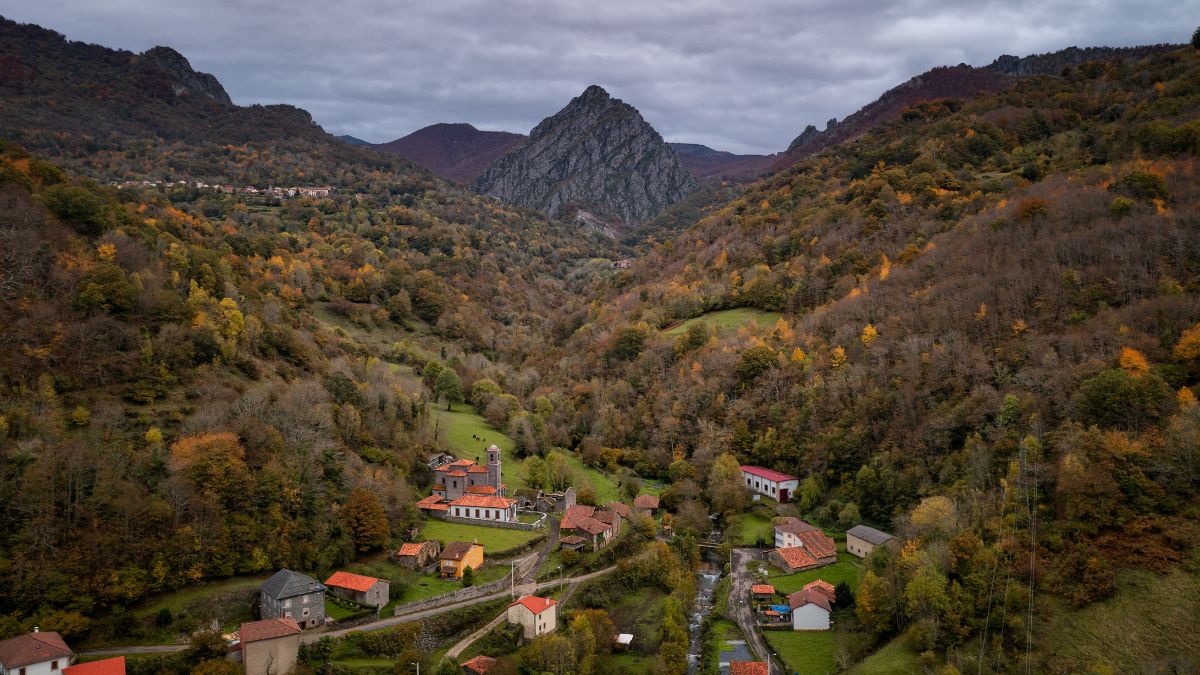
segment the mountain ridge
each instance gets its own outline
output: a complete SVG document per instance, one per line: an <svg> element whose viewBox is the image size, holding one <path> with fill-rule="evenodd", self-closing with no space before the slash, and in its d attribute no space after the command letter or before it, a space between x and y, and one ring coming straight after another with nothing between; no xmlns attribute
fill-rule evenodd
<svg viewBox="0 0 1200 675"><path fill-rule="evenodd" d="M527 139L525 135L509 132L480 130L468 123L435 123L390 142L370 145L380 151L400 155L446 179L462 184L470 184L499 157L517 147Z"/></svg>

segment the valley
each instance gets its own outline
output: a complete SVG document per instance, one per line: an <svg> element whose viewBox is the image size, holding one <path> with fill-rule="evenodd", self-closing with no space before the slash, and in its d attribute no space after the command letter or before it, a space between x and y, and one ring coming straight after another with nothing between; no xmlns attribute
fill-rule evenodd
<svg viewBox="0 0 1200 675"><path fill-rule="evenodd" d="M137 53L71 41L47 28L0 19L0 645L0 667L70 675L260 675L393 672L531 674L1122 672L1195 670L1200 610L1200 186L1200 43L1081 49L930 70L820 132L811 125L781 154L739 155L665 140L637 108L593 84L525 135L438 123L383 145L329 134L299 107L235 104L221 83L166 46Z"/></svg>

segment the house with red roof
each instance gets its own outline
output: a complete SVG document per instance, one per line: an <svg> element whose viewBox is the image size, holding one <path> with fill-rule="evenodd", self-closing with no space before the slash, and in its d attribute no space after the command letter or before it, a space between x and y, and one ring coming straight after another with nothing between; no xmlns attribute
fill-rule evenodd
<svg viewBox="0 0 1200 675"><path fill-rule="evenodd" d="M0 672L4 675L57 675L68 666L74 655L58 632L50 631L43 632L35 628L33 632L22 635L0 642Z"/></svg>
<svg viewBox="0 0 1200 675"><path fill-rule="evenodd" d="M657 496L649 494L643 494L635 498L634 503L634 507L638 509L646 512L652 515L659 507L660 502Z"/></svg>
<svg viewBox="0 0 1200 675"><path fill-rule="evenodd" d="M591 543L592 550L596 550L610 543L620 531L620 517L615 511L584 505L576 504L566 510L560 523L560 533L565 537L559 540L565 547L579 549L581 544Z"/></svg>
<svg viewBox="0 0 1200 675"><path fill-rule="evenodd" d="M525 639L531 639L554 631L556 627L557 601L553 599L527 595L510 604L507 609L506 618L508 623L523 626Z"/></svg>
<svg viewBox="0 0 1200 675"><path fill-rule="evenodd" d="M389 596L390 582L386 580L365 576L343 571L337 571L325 581L326 588L332 594L360 605L370 606L379 609L388 604Z"/></svg>
<svg viewBox="0 0 1200 675"><path fill-rule="evenodd" d="M247 675L278 675L291 672L296 665L300 643L301 628L294 619L286 618L273 618L264 620L242 624L239 630L240 648L243 666Z"/></svg>
<svg viewBox="0 0 1200 675"><path fill-rule="evenodd" d="M423 542L412 542L403 544L391 556L395 563L412 570L419 570L436 563L441 552L439 543L435 541L425 541Z"/></svg>
<svg viewBox="0 0 1200 675"><path fill-rule="evenodd" d="M729 675L770 675L766 662L733 661L729 663Z"/></svg>
<svg viewBox="0 0 1200 675"><path fill-rule="evenodd" d="M789 595L788 599L792 617L794 631L809 630L830 630L830 614L832 610L832 599L819 589L810 585L801 590Z"/></svg>
<svg viewBox="0 0 1200 675"><path fill-rule="evenodd" d="M496 659L483 655L478 655L459 665L465 675L485 675L495 665Z"/></svg>
<svg viewBox="0 0 1200 675"><path fill-rule="evenodd" d="M794 572L836 563L837 559L837 546L835 541L813 525L793 517L777 518L774 523L776 549L771 555L772 562L784 569Z"/></svg>
<svg viewBox="0 0 1200 675"><path fill-rule="evenodd" d="M70 666L63 669L63 675L126 675L126 665L124 655Z"/></svg>
<svg viewBox="0 0 1200 675"><path fill-rule="evenodd" d="M799 489L799 478L791 475L765 468L751 465L741 465L741 472L748 488L755 492L776 500L781 503L786 502Z"/></svg>

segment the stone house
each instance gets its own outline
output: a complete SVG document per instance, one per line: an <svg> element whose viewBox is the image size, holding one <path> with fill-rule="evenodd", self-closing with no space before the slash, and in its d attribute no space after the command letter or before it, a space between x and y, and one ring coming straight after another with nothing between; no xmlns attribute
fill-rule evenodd
<svg viewBox="0 0 1200 675"><path fill-rule="evenodd" d="M324 586L311 577L286 569L281 569L260 587L260 616L264 619L293 619L302 628L313 628L323 625L325 621L324 595L326 590Z"/></svg>
<svg viewBox="0 0 1200 675"><path fill-rule="evenodd" d="M392 556L394 562L411 570L419 570L436 563L441 552L439 543L435 541L404 543Z"/></svg>
<svg viewBox="0 0 1200 675"><path fill-rule="evenodd" d="M846 531L846 551L861 558L867 557L876 547L887 544L895 539L892 535L864 525L857 525Z"/></svg>
<svg viewBox="0 0 1200 675"><path fill-rule="evenodd" d="M343 571L337 571L326 580L325 585L329 592L342 598L361 605L374 607L378 610L388 604L390 583L386 580L365 576Z"/></svg>

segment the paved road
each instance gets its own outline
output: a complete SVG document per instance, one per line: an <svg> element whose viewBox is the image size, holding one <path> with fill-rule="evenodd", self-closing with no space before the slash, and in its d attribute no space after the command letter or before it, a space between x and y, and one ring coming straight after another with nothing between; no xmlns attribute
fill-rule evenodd
<svg viewBox="0 0 1200 675"><path fill-rule="evenodd" d="M79 656L97 656L131 654L144 654L173 653L185 650L190 646L186 644L180 645L163 645L145 646L117 647L82 651L77 653Z"/></svg>
<svg viewBox="0 0 1200 675"><path fill-rule="evenodd" d="M731 587L728 602L737 623L746 637L748 646L757 654L760 660L765 660L771 652L757 627L749 601L750 590L754 580L744 567L747 562L759 559L762 550L745 548L732 550ZM770 675L787 675L776 657L770 660Z"/></svg>

